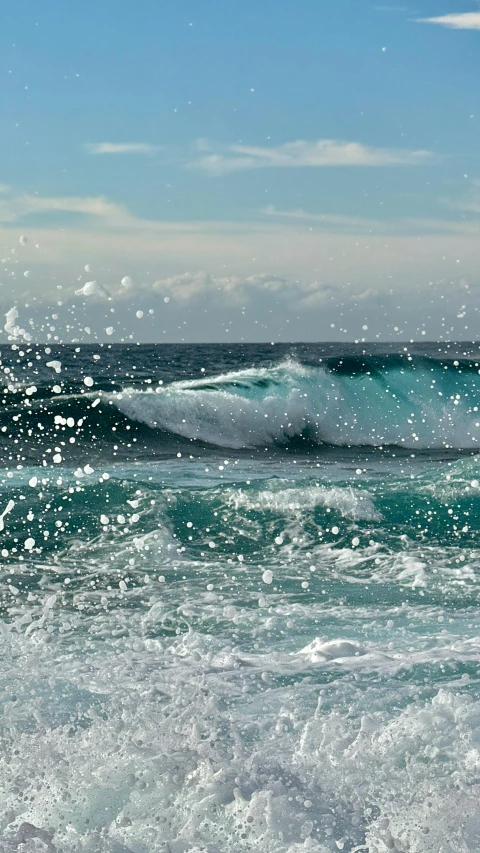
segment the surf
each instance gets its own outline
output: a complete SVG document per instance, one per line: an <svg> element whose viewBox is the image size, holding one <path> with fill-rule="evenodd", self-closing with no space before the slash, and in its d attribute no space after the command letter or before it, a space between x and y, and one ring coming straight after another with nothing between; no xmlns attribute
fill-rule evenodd
<svg viewBox="0 0 480 853"><path fill-rule="evenodd" d="M319 358L317 364L302 364L290 356L277 363L233 370L193 379L163 381L161 363L137 380L111 383L101 377L62 378L54 385L43 376L35 377L35 382L19 382L11 375L0 396L0 428L8 447L11 439L21 438L26 447L49 434L70 433L74 421L76 443L94 438L98 451L115 441L137 441L154 452L163 452L185 442L226 450L321 448L370 448L397 447L409 451L478 451L480 444L480 382L479 363L473 359L444 359L395 353L386 355L349 355Z"/></svg>
<svg viewBox="0 0 480 853"><path fill-rule="evenodd" d="M153 389L126 388L121 391L102 395L104 401L114 406L129 419L159 430L221 447L236 449L288 444L293 438L302 438L317 445L381 447L391 445L413 449L437 449L441 448L478 449L480 442L480 419L477 403L480 393L480 378L477 368L457 362L448 364L426 359L415 362L397 358L379 365L375 359L353 360L350 365L341 359L315 367L304 366L290 359L276 366L246 369L204 379L176 382Z"/></svg>

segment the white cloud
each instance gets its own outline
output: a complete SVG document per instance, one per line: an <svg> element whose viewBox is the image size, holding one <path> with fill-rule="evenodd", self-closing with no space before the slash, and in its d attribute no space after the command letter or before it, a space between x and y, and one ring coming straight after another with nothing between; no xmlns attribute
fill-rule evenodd
<svg viewBox="0 0 480 853"><path fill-rule="evenodd" d="M480 12L468 12L464 13L456 13L432 18L420 19L420 22L436 24L448 28L464 30L480 30Z"/></svg>
<svg viewBox="0 0 480 853"><path fill-rule="evenodd" d="M93 155L110 154L137 154L150 155L156 153L160 147L149 143L119 143L103 142L101 143L90 143L86 145L87 150Z"/></svg>
<svg viewBox="0 0 480 853"><path fill-rule="evenodd" d="M300 208L289 210L279 210L273 205L269 205L259 211L265 216L274 217L280 219L294 221L302 221L322 226L326 229L359 233L375 231L375 233L383 233L392 231L391 224L387 221L370 219L338 214L320 213L311 213Z"/></svg>
<svg viewBox="0 0 480 853"><path fill-rule="evenodd" d="M439 335L443 316L450 317L449 299L467 299L466 286L454 282L471 282L470 305L480 292L480 246L478 222L460 212L443 220L400 219L389 221L268 207L265 220L241 221L154 221L133 216L126 208L101 197L46 197L14 194L13 190L0 199L0 241L4 248L4 271L0 288L0 311L11 309L13 292L24 319L21 324L25 329L33 319L38 340L55 334L66 340L87 334L81 329L94 328L101 337L106 327L114 324L118 340L127 331L146 340L227 340L225 328L233 328L230 337L268 340L276 323L284 339L316 338L333 335L330 325L340 307L356 318L360 301L365 314L383 305L378 328L382 332L389 316L411 308L412 324L421 316L431 316L436 324L432 336ZM23 215L48 211L85 213L62 229L39 216L33 227L22 222ZM460 206L474 210L477 188L474 183ZM11 314L9 328L21 336L20 321ZM51 318L60 311L64 317L64 332ZM454 334L474 335L473 317L468 332L460 328ZM111 300L102 296L88 280L95 280ZM145 313L141 325L135 315L139 309ZM21 235L29 237L25 245L18 245ZM28 280L23 276L26 269L32 271Z"/></svg>
<svg viewBox="0 0 480 853"><path fill-rule="evenodd" d="M314 141L297 140L274 147L234 145L228 147L225 151L205 153L206 143L202 140L200 144L201 155L189 163L191 167L200 169L212 175L219 175L236 171L260 168L311 167L367 166L380 167L394 165L419 165L432 161L433 153L423 150L394 149L366 146L360 143L326 139L321 139Z"/></svg>
<svg viewBox="0 0 480 853"><path fill-rule="evenodd" d="M54 212L77 213L109 220L112 224L127 220L131 217L123 206L110 202L101 196L95 197L52 197L26 194L22 195L16 195L12 192L5 191L0 200L0 222L14 222L28 214Z"/></svg>
<svg viewBox="0 0 480 853"><path fill-rule="evenodd" d="M479 228L478 223L462 220L405 217L388 219L371 219L363 217L324 213L311 213L300 208L292 210L279 210L273 205L269 205L259 211L263 215L280 219L294 221L303 221L332 232L341 233L386 235L417 234L436 234L440 233L478 234ZM480 212L480 194L472 193L469 197L454 205L448 201L448 207L475 212Z"/></svg>
<svg viewBox="0 0 480 853"><path fill-rule="evenodd" d="M248 298L249 294L256 292L270 293L279 293L283 291L294 290L298 288L300 282L285 277L269 273L258 273L251 275L216 276L204 271L187 272L155 281L151 287L152 291L164 295L172 296L180 301L185 301L194 297L210 293L227 297L230 302L237 302Z"/></svg>

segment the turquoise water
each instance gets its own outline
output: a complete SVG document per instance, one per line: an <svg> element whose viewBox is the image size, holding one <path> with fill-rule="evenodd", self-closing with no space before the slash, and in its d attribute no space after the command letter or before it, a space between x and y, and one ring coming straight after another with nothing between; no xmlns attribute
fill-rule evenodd
<svg viewBox="0 0 480 853"><path fill-rule="evenodd" d="M480 441L478 346L430 344L392 348L348 345L212 346L4 348L1 429L1 634L2 638L0 818L4 850L124 853L284 853L352 851L419 853L461 853L479 850L480 712L478 703L480 638L479 571L480 478L476 443Z"/></svg>

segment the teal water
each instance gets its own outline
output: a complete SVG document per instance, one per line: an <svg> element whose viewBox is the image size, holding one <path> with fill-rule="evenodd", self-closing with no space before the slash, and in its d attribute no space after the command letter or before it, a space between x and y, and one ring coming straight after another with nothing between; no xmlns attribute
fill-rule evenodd
<svg viewBox="0 0 480 853"><path fill-rule="evenodd" d="M338 345L3 348L0 422L1 612L0 849L86 853L284 853L352 851L419 853L474 853L480 846L479 568L480 478L478 459L480 387L479 346L428 344L402 347Z"/></svg>

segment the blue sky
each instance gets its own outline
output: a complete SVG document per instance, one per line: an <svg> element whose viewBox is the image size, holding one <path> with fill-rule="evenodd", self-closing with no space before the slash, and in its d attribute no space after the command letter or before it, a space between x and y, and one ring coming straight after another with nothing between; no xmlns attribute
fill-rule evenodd
<svg viewBox="0 0 480 853"><path fill-rule="evenodd" d="M432 337L478 338L480 171L479 135L480 5L428 1L414 6L367 0L226 2L201 0L194 3L112 0L79 4L29 0L11 7L0 32L0 78L3 82L0 118L0 238L5 260L0 296L3 313L14 305L37 339L46 337L45 319L55 307L63 337L105 337L107 317L112 339L289 339ZM127 274L133 281L127 289L119 283Z"/></svg>

